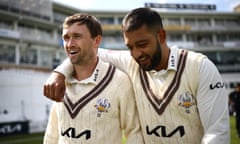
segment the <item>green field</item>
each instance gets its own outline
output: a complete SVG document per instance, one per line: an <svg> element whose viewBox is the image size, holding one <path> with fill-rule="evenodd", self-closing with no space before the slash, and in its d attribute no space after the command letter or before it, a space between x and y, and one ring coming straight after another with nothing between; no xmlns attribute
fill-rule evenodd
<svg viewBox="0 0 240 144"><path fill-rule="evenodd" d="M30 134L16 135L12 136L0 137L0 144L41 144L43 143L42 138L43 140L43 133L33 133L35 134Z"/></svg>
<svg viewBox="0 0 240 144"><path fill-rule="evenodd" d="M231 144L239 144L240 143L240 139L238 137L237 139L237 134L235 126L235 117L230 117L230 121L231 131Z"/></svg>
<svg viewBox="0 0 240 144"><path fill-rule="evenodd" d="M8 136L4 137L0 137L0 144L42 144L43 134L44 133L34 133L36 134L20 135ZM237 136L235 126L235 121L234 117L232 117L230 118L231 134L231 144L238 144L240 143L240 139L237 138ZM125 139L122 140L125 141ZM124 141L123 144L125 143Z"/></svg>

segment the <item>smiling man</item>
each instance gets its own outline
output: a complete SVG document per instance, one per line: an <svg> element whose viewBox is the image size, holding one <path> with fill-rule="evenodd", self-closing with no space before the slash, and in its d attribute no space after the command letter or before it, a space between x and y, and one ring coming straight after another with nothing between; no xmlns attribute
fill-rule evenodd
<svg viewBox="0 0 240 144"><path fill-rule="evenodd" d="M228 108L228 99L222 79L216 67L207 57L202 54L178 48L177 46L169 47L166 41L166 33L163 27L161 18L158 12L148 8L138 8L129 12L124 18L122 24L122 30L125 43L129 50L131 55L124 55L118 52L109 54L104 52L99 54L102 59L110 62L124 71L128 74L133 84L140 121L145 141L148 144L159 144L164 143L175 144L179 143L184 144L230 144L230 136ZM46 96L54 100L61 100L62 96L61 89L64 89L64 76L58 73L63 73L67 78L72 72L72 67L67 60L56 69L57 73L52 74L45 84L44 91Z"/></svg>
<svg viewBox="0 0 240 144"><path fill-rule="evenodd" d="M44 138L44 144L90 144L121 144L123 130L127 139L127 144L144 144L136 106L132 85L127 75L110 64L102 61L97 55L97 50L100 44L102 37L102 30L101 25L95 17L87 14L76 14L66 18L63 25L62 39L63 37L65 51L73 66L73 73L65 80L66 89L63 101L64 102L54 103L51 111L48 124ZM120 86L124 89L119 89Z"/></svg>

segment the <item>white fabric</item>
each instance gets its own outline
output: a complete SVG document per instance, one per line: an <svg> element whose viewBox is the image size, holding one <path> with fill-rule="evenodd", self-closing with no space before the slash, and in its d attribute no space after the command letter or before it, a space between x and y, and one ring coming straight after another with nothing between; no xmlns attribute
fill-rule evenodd
<svg viewBox="0 0 240 144"><path fill-rule="evenodd" d="M228 99L225 88L220 87L223 83L222 79L215 65L208 59L202 55L193 52L189 52L185 68L182 77L179 88L166 108L163 114L160 115L156 113L143 90L139 76L139 65L132 59L130 55L122 52L105 51L99 54L102 59L110 62L124 71L130 76L135 92L137 105L139 112L141 125L144 133L145 142L149 144L160 143L179 143L224 144L229 144L230 140L228 106ZM168 64L167 70L156 72L146 72L150 83L150 87L160 100L163 96L177 69L176 69ZM181 94L189 94L193 99L193 104L189 109L178 106L178 99ZM168 137L163 135L163 133L169 134L175 130L177 126L184 126L185 135L181 137L176 133ZM56 70L66 75L72 70L66 63ZM179 55L174 57L174 61L178 64L180 48L171 48L171 55L175 55L176 53ZM147 130L145 130L151 126L153 127L149 129L157 128L157 131L150 131L152 135L147 134ZM190 114L186 116L184 111L190 110ZM158 137L156 133L160 134Z"/></svg>
<svg viewBox="0 0 240 144"><path fill-rule="evenodd" d="M54 103L50 115L48 124L44 138L44 144L116 144L121 144L123 130L127 139L127 144L143 144L142 132L140 128L139 120L132 86L128 76L124 73L116 69L116 70L110 82L102 91L98 92L97 89L102 89L106 81L105 76L109 76L111 74L107 72L110 65L100 60L92 75L87 79L82 81L78 81L70 76L66 81L66 90L65 103ZM107 105L102 112L99 103L107 100ZM90 136L88 139L86 135L80 136L80 134L87 131ZM66 97L68 97L73 105L72 110L70 102L66 102ZM68 107L72 111L68 112ZM92 99L87 100L92 97Z"/></svg>

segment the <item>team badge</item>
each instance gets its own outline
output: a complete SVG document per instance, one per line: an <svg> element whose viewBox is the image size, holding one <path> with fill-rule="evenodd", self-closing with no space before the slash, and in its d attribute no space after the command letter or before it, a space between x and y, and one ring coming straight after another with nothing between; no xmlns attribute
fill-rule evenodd
<svg viewBox="0 0 240 144"><path fill-rule="evenodd" d="M110 107L110 102L105 98L101 98L97 100L97 104L95 105L94 105L97 110L97 117L101 117L101 114L104 112L108 112L108 110Z"/></svg>
<svg viewBox="0 0 240 144"><path fill-rule="evenodd" d="M193 96L188 92L186 92L184 93L180 95L179 94L178 101L178 105L184 108L185 108L186 113L190 113L190 107L196 104L195 103Z"/></svg>

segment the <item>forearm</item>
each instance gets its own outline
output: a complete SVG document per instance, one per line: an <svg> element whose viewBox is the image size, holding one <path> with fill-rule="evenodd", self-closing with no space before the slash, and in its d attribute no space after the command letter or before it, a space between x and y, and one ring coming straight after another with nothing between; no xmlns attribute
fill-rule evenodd
<svg viewBox="0 0 240 144"><path fill-rule="evenodd" d="M119 51L111 50L99 49L98 55L103 61L108 62L112 64L118 68L125 72L127 71L127 67L128 63L131 58L131 57L128 51ZM53 71L58 72L62 74L67 78L68 77L72 74L73 70L73 67L69 59L70 58L67 58Z"/></svg>
<svg viewBox="0 0 240 144"><path fill-rule="evenodd" d="M130 61L131 57L129 51L125 50L117 51L118 50L113 50L99 49L98 55L103 61L108 62L112 64L124 72L127 73L128 68L128 64Z"/></svg>
<svg viewBox="0 0 240 144"><path fill-rule="evenodd" d="M201 109L201 117L204 117L205 120L203 120L204 130L205 131L203 139L203 144L228 144L230 143L229 132L230 134L229 121L229 115L228 111L227 98L218 98L220 97L227 97L220 94L219 93L219 97L215 99L215 101L211 103L208 104L210 105L203 105L206 107Z"/></svg>
<svg viewBox="0 0 240 144"><path fill-rule="evenodd" d="M61 64L55 69L53 70L56 72L63 74L65 77L66 78L70 76L72 74L73 70L73 66L70 61L68 57L67 59L64 60L62 64Z"/></svg>
<svg viewBox="0 0 240 144"><path fill-rule="evenodd" d="M202 140L202 144L229 144L230 142L230 133L229 124L228 103L228 98L224 84L220 75L216 68L213 64L206 61L203 68L201 73L199 86L197 94L197 100L198 108L201 120L203 125L204 131L204 135Z"/></svg>

